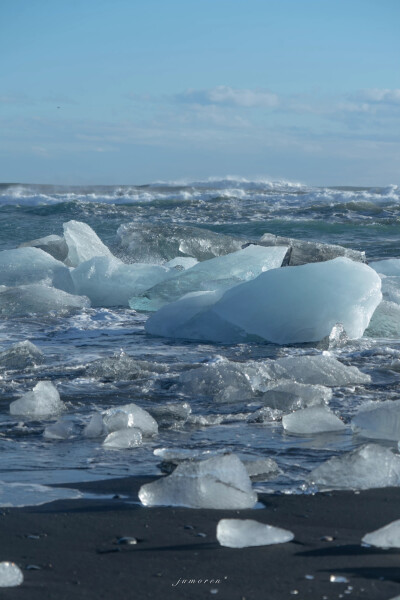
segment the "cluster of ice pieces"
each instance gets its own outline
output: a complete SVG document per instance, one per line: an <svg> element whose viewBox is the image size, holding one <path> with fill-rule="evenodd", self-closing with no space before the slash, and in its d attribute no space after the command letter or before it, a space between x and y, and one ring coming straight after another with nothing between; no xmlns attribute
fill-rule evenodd
<svg viewBox="0 0 400 600"><path fill-rule="evenodd" d="M233 509L252 508L257 500L257 495L252 489L251 482L245 467L238 457L232 454L213 457L203 461L187 461L179 464L171 475L165 477L141 487L139 493L139 498L145 506L170 505L185 506L195 508L226 509Z"/></svg>
<svg viewBox="0 0 400 600"><path fill-rule="evenodd" d="M290 531L248 519L243 520L239 519L221 519L217 526L216 536L220 545L232 548L240 548L285 543L294 540L294 534Z"/></svg>
<svg viewBox="0 0 400 600"><path fill-rule="evenodd" d="M254 279L231 288L222 294L218 291L196 292L185 296L179 300L163 307L146 322L146 331L152 335L228 343L249 340L264 340L279 344L288 344L319 341L328 336L335 325L340 322L350 339L361 337L382 297L380 276L365 264L355 262L347 258L337 258L331 261L269 270Z"/></svg>
<svg viewBox="0 0 400 600"><path fill-rule="evenodd" d="M51 382L45 381L40 381L31 391L26 393L20 398L14 401L10 405L10 414L14 415L25 416L33 419L56 415L65 410L65 406L61 399L56 387Z"/></svg>

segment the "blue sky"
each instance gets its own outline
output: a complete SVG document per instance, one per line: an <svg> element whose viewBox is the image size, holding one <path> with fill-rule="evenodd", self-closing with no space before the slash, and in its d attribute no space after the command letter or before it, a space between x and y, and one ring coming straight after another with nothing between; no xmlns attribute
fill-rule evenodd
<svg viewBox="0 0 400 600"><path fill-rule="evenodd" d="M194 179L232 175L293 180L311 184L374 185L399 184L400 146L400 1L392 0L145 0L0 0L0 181L78 184L140 184L158 180Z"/></svg>

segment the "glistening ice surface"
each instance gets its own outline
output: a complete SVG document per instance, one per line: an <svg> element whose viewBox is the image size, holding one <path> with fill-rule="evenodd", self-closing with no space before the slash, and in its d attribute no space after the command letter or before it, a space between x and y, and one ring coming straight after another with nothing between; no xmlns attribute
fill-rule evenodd
<svg viewBox="0 0 400 600"><path fill-rule="evenodd" d="M344 487L352 483L342 475L350 465L358 473L361 486L374 484L368 473L386 473L382 461L397 463L397 439L384 428L398 422L395 403L388 420L382 412L377 428L355 417L361 409L400 399L400 283L396 262L378 265L379 261L400 258L398 244L400 191L395 185L384 188L312 188L296 183L229 179L200 182L111 187L64 188L18 185L0 186L0 250L13 251L0 257L0 392L1 396L0 443L2 455L1 482L45 484L140 474L160 474L160 462L166 471L173 469L182 457L204 459L230 451L246 460L274 459L278 469L257 475L256 490L310 492L319 486ZM381 278L383 298L362 337L350 340L339 324L320 342L275 345L265 341L201 342L147 335L144 328L150 313L129 308L133 288L140 291L135 297L145 298L147 286L160 285L163 277L175 277L200 262L239 251L244 244L260 241L266 233L365 251L366 258ZM294 411L324 405L345 424L336 431L297 434L283 428L282 417ZM10 414L9 405L31 391L41 382L52 382L59 394L64 409L53 416ZM117 412L117 418L124 424L106 445L108 411L133 404L146 411L158 423L158 434L141 436L134 419ZM38 251L14 252L23 242L66 233L67 255L62 237L33 244ZM331 463L317 478L308 475L333 457L344 461ZM218 293L221 273L214 279L207 274L213 294ZM288 289L294 309L297 289ZM364 323L364 303L360 303L360 322ZM11 488L18 504L18 487ZM252 272L239 275L251 281ZM154 450L168 448L164 455Z"/></svg>

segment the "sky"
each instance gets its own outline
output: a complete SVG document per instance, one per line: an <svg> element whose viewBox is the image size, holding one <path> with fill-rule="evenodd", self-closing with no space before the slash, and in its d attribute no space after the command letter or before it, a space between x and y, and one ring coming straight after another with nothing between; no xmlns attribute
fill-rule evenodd
<svg viewBox="0 0 400 600"><path fill-rule="evenodd" d="M142 184L158 181L195 180L236 175L247 178L266 177L319 185L400 185L400 0L0 0L0 182L75 184Z"/></svg>

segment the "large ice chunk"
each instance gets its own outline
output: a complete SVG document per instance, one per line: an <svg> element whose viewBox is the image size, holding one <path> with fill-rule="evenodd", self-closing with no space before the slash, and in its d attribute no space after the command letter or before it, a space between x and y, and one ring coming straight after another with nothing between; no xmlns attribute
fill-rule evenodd
<svg viewBox="0 0 400 600"><path fill-rule="evenodd" d="M17 286L41 282L47 283L67 292L73 292L73 284L69 269L61 262L55 259L49 254L40 249L31 247L25 247L16 249L4 250L0 252L0 285L11 286Z"/></svg>
<svg viewBox="0 0 400 600"><path fill-rule="evenodd" d="M250 479L243 464L237 456L231 454L213 457L204 461L190 461L179 464L172 474L156 481L142 486L139 492L139 498L145 506L170 505L185 506L195 508L226 509L233 509L252 508L257 500L257 495L252 489Z"/></svg>
<svg viewBox="0 0 400 600"><path fill-rule="evenodd" d="M321 385L304 384L289 380L287 381L282 381L268 388L260 398L265 406L275 409L281 410L286 412L309 407L315 405L327 404L332 397L332 389Z"/></svg>
<svg viewBox="0 0 400 600"><path fill-rule="evenodd" d="M63 261L67 258L68 252L68 247L64 238L60 236L56 235L48 235L48 236L41 238L22 243L19 247L31 247L38 248L46 252L55 258L56 260Z"/></svg>
<svg viewBox="0 0 400 600"><path fill-rule="evenodd" d="M290 433L299 434L311 434L332 431L343 431L346 427L342 421L333 413L325 407L321 407L315 406L296 411L287 415L282 418L282 424L284 429Z"/></svg>
<svg viewBox="0 0 400 600"><path fill-rule="evenodd" d="M140 429L143 435L151 436L158 433L158 425L154 418L145 410L133 403L106 410L103 416L103 422L109 432L117 431L121 429L131 428L132 427Z"/></svg>
<svg viewBox="0 0 400 600"><path fill-rule="evenodd" d="M0 353L0 367L8 369L24 369L24 368L40 364L44 361L44 356L40 349L35 346L34 344L27 340L26 341L15 343L8 349Z"/></svg>
<svg viewBox="0 0 400 600"><path fill-rule="evenodd" d="M120 226L117 232L117 237L121 252L128 258L137 262L154 263L164 262L179 256L189 256L201 260L205 260L241 249L243 240L204 229L168 223L168 226L146 225L142 223L128 223Z"/></svg>
<svg viewBox="0 0 400 600"><path fill-rule="evenodd" d="M221 519L217 526L216 536L220 545L232 548L240 548L285 543L294 540L294 534L287 530L248 519Z"/></svg>
<svg viewBox="0 0 400 600"><path fill-rule="evenodd" d="M165 281L157 284L145 292L138 298L132 297L129 303L132 309L137 309L157 310L160 306L178 299L186 294L198 291L210 291L220 289L228 289L242 282L253 279L263 272L280 267L288 248L284 247L277 247L267 248L260 246L250 245L244 249L226 255L203 261Z"/></svg>
<svg viewBox="0 0 400 600"><path fill-rule="evenodd" d="M354 339L362 336L374 311L382 298L380 276L365 264L355 262L347 258L337 258L326 262L269 270L254 279L231 288L212 304L213 299L209 296L203 305L195 294L164 306L146 322L146 331L151 334L181 338L223 342L227 343L248 340L265 340L279 344L287 344L319 341L330 334L333 327L338 323L342 324L349 338Z"/></svg>
<svg viewBox="0 0 400 600"><path fill-rule="evenodd" d="M375 402L368 407L361 410L352 418L351 425L354 430L365 437L376 439L400 440L400 400L390 401L391 400L378 403Z"/></svg>
<svg viewBox="0 0 400 600"><path fill-rule="evenodd" d="M13 401L10 405L10 414L25 416L31 418L40 418L58 414L63 411L65 407L56 388L51 382L45 381L41 381L34 387L32 391L25 393L20 399Z"/></svg>
<svg viewBox="0 0 400 600"><path fill-rule="evenodd" d="M400 520L396 520L381 528L365 535L362 539L363 543L382 548L400 548Z"/></svg>
<svg viewBox="0 0 400 600"><path fill-rule="evenodd" d="M142 444L142 431L134 426L129 428L121 429L112 432L104 439L103 445L109 448L123 449L137 447Z"/></svg>
<svg viewBox="0 0 400 600"><path fill-rule="evenodd" d="M68 255L65 262L70 266L76 267L83 262L87 261L96 256L101 256L112 257L112 254L108 247L104 244L90 226L82 222L72 220L63 224L64 234L64 238L68 247Z"/></svg>
<svg viewBox="0 0 400 600"><path fill-rule="evenodd" d="M0 563L0 587L14 587L18 586L22 584L24 579L23 574L20 568L13 562L4 561Z"/></svg>
<svg viewBox="0 0 400 600"><path fill-rule="evenodd" d="M309 476L310 483L315 484L325 489L364 489L395 486L400 486L400 456L393 453L389 448L385 448L375 444L367 444L340 457L333 457L313 470Z"/></svg>
<svg viewBox="0 0 400 600"><path fill-rule="evenodd" d="M128 301L133 295L137 295L174 274L175 271L160 265L138 264L125 264L120 260L111 256L94 257L87 261L80 264L71 274L77 294L89 296L93 306L128 306Z"/></svg>
<svg viewBox="0 0 400 600"><path fill-rule="evenodd" d="M35 284L16 287L8 287L0 288L0 315L6 317L30 314L68 313L68 312L89 307L90 303L89 299L84 296L77 296L46 285Z"/></svg>
<svg viewBox="0 0 400 600"><path fill-rule="evenodd" d="M297 266L309 263L328 261L338 257L347 257L355 261L366 262L365 252L356 251L337 245L325 244L317 242L313 242L278 236L270 233L265 233L261 238L260 243L270 246L281 245L285 245L290 246L291 250L287 264L291 266Z"/></svg>
<svg viewBox="0 0 400 600"><path fill-rule="evenodd" d="M357 367L344 365L327 352L323 352L322 354L316 355L290 356L274 360L271 366L276 373L276 378L285 378L292 379L300 383L327 386L345 386L353 384L365 384L370 383L371 379L369 375L362 373Z"/></svg>

